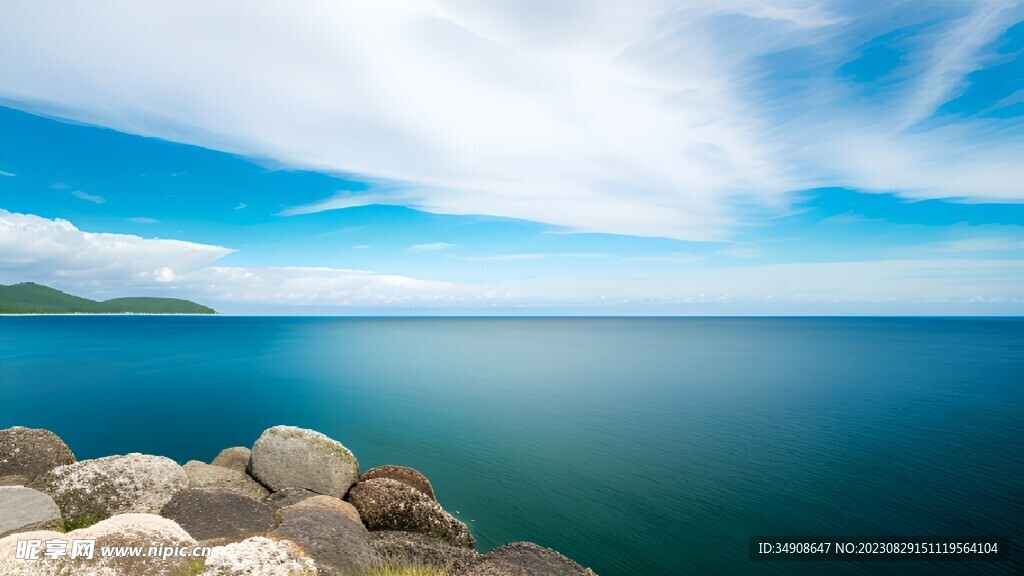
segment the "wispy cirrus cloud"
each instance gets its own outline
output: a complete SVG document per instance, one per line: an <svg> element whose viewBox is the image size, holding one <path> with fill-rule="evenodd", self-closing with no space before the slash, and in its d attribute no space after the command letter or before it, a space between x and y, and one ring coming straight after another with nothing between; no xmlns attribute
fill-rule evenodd
<svg viewBox="0 0 1024 576"><path fill-rule="evenodd" d="M98 204L102 204L106 202L106 199L102 196L89 194L79 190L75 190L70 193L74 196L80 199L90 202Z"/></svg>
<svg viewBox="0 0 1024 576"><path fill-rule="evenodd" d="M16 174L7 171L1 170L0 171L0 177L16 177Z"/></svg>
<svg viewBox="0 0 1024 576"><path fill-rule="evenodd" d="M436 242L432 243L415 244L409 247L410 251L415 253L432 252L450 249L456 246L455 244L444 242Z"/></svg>
<svg viewBox="0 0 1024 576"><path fill-rule="evenodd" d="M131 217L127 219L133 223L146 224L154 224L161 223L161 221L157 219L149 217Z"/></svg>
<svg viewBox="0 0 1024 576"><path fill-rule="evenodd" d="M14 106L136 133L270 159L287 166L354 175L374 185L365 193L344 193L283 210L285 216L378 203L403 205L438 213L498 215L554 224L569 230L720 241L753 213L784 209L793 190L824 185L840 185L926 198L1020 201L1024 144L1020 122L968 117L952 124L931 126L924 122L946 101L963 92L971 72L990 63L984 48L1021 17L1021 2L889 3L874 9L838 0L567 2L556 11L518 2L474 3L457 0L418 0L398 3L314 2L305 9L235 1L213 5L197 1L128 4L107 0L85 6L70 2L7 3L0 12L0 95ZM836 72L864 42L914 25L921 28L898 70L867 98ZM181 37L190 37L192 48L180 49Z"/></svg>

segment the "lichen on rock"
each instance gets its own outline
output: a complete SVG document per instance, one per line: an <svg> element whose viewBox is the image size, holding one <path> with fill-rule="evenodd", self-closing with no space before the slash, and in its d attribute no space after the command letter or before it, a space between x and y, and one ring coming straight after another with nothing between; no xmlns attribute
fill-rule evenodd
<svg viewBox="0 0 1024 576"><path fill-rule="evenodd" d="M73 523L81 519L101 520L118 514L129 513L142 513L157 514L174 495L188 486L188 478L182 467L169 458L134 453L122 456L113 456L91 460L86 460L56 468L44 474L31 483L30 487L50 495L58 505L65 521Z"/></svg>
<svg viewBox="0 0 1024 576"><path fill-rule="evenodd" d="M354 455L339 442L315 431L288 426L277 426L263 432L253 447L250 462L250 473L260 483L274 491L286 488L302 488L321 494L342 498L359 477L359 465Z"/></svg>

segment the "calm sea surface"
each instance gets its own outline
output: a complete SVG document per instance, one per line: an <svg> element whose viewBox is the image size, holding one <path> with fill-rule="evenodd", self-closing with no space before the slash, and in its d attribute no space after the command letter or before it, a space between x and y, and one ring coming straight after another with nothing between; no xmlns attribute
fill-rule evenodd
<svg viewBox="0 0 1024 576"><path fill-rule="evenodd" d="M1024 505L1024 324L1021 320L955 319L367 319L151 317L0 317L0 428L16 425L50 428L62 436L81 459L135 451L209 461L225 446L251 445L263 429L280 423L318 429L353 449L364 468L390 463L413 466L429 476L444 506L471 526L484 550L509 541L530 540L558 549L604 576L676 574L1012 574L1021 569ZM747 560L748 536L1006 536L1018 546L1012 562L934 563L766 563Z"/></svg>

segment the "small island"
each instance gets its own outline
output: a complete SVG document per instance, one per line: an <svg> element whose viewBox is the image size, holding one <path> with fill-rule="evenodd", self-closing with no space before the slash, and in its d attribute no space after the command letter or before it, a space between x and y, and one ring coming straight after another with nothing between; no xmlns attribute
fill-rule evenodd
<svg viewBox="0 0 1024 576"><path fill-rule="evenodd" d="M217 314L215 310L188 300L172 298L144 297L125 297L102 301L96 301L72 295L56 289L31 282L26 282L10 285L0 285L0 314Z"/></svg>

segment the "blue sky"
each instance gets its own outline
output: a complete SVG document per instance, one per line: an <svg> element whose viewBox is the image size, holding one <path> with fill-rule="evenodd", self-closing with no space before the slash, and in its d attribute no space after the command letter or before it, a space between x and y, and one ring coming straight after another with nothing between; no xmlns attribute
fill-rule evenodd
<svg viewBox="0 0 1024 576"><path fill-rule="evenodd" d="M93 298L158 294L195 299L230 314L1021 314L1024 297L1024 2L867 3L863 2L560 2L557 8L521 2L450 1L390 3L126 3L14 2L0 7L0 283L33 280Z"/></svg>

